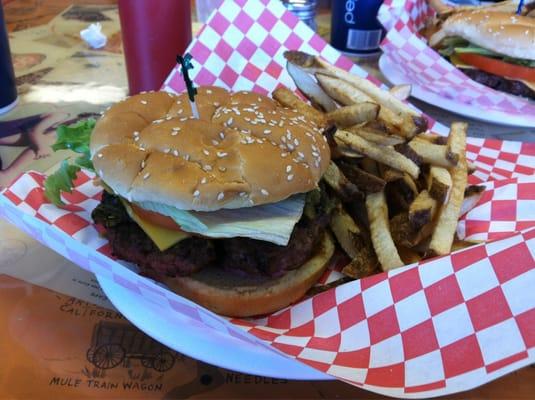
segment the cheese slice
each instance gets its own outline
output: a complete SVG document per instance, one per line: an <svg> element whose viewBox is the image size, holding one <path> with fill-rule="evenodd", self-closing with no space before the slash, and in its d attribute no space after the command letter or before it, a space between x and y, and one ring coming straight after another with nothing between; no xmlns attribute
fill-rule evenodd
<svg viewBox="0 0 535 400"><path fill-rule="evenodd" d="M191 235L185 232L172 230L161 227L143 219L137 215L126 201L121 200L128 214L141 228L151 239L159 249L161 252L169 248L175 244L191 236Z"/></svg>

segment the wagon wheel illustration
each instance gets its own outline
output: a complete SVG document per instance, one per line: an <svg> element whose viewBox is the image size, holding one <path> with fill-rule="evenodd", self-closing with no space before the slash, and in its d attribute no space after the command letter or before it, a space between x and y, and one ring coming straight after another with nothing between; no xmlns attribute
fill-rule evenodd
<svg viewBox="0 0 535 400"><path fill-rule="evenodd" d="M157 354L152 362L152 366L156 371L160 372L164 372L172 368L175 362L175 358L173 354L167 351L162 351L161 353Z"/></svg>
<svg viewBox="0 0 535 400"><path fill-rule="evenodd" d="M148 357L144 357L142 358L141 359L141 364L146 368L153 368L153 359Z"/></svg>
<svg viewBox="0 0 535 400"><path fill-rule="evenodd" d="M95 351L95 349L94 347L90 347L87 351L86 354L86 358L90 363L94 363L93 359Z"/></svg>
<svg viewBox="0 0 535 400"><path fill-rule="evenodd" d="M107 369L115 367L120 364L123 360L125 356L125 351L120 345L116 344L106 344L101 346L96 349L93 355L93 364L99 368L103 369Z"/></svg>

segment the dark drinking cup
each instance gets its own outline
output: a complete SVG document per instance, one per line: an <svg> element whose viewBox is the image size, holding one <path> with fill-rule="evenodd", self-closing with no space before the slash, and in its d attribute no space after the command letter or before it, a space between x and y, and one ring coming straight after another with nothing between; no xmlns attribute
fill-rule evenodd
<svg viewBox="0 0 535 400"><path fill-rule="evenodd" d="M183 54L190 42L192 37L191 24L191 8L189 0L119 0L119 10L125 59L129 86L129 93L133 95L142 91L158 90L176 63L176 54Z"/></svg>
<svg viewBox="0 0 535 400"><path fill-rule="evenodd" d="M17 99L17 92L14 71L11 57L6 24L4 18L2 5L0 1L0 114L6 113L15 106Z"/></svg>

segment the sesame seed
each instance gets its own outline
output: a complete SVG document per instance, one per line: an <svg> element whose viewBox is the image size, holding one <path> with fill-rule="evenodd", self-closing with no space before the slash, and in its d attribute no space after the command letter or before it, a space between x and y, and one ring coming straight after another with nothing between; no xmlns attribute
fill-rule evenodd
<svg viewBox="0 0 535 400"><path fill-rule="evenodd" d="M216 107L219 107L220 105L220 103L219 102L215 102L212 104Z"/></svg>
<svg viewBox="0 0 535 400"><path fill-rule="evenodd" d="M289 141L292 137L292 134L291 133L288 129L286 132L286 136L288 140L289 138Z"/></svg>
<svg viewBox="0 0 535 400"><path fill-rule="evenodd" d="M189 162L190 156L189 154L185 154L184 157L184 158L187 162L188 160Z"/></svg>
<svg viewBox="0 0 535 400"><path fill-rule="evenodd" d="M289 174L287 177L287 180L290 181L293 179L294 175L293 174Z"/></svg>
<svg viewBox="0 0 535 400"><path fill-rule="evenodd" d="M199 197L200 196L200 192L199 190L195 190L193 193L194 198L195 197Z"/></svg>
<svg viewBox="0 0 535 400"><path fill-rule="evenodd" d="M203 148L203 153L207 156L211 155L210 154L208 150L204 149Z"/></svg>
<svg viewBox="0 0 535 400"><path fill-rule="evenodd" d="M181 109L177 111L177 114L182 114L183 113L183 109Z"/></svg>
<svg viewBox="0 0 535 400"><path fill-rule="evenodd" d="M207 178L205 177L204 176L201 180L201 184L205 184L207 182Z"/></svg>
<svg viewBox="0 0 535 400"><path fill-rule="evenodd" d="M139 134L139 132L138 131L134 131L133 134L134 136L138 136Z"/></svg>
<svg viewBox="0 0 535 400"><path fill-rule="evenodd" d="M171 116L167 116L165 119L168 121L172 119L172 117Z"/></svg>
<svg viewBox="0 0 535 400"><path fill-rule="evenodd" d="M145 168L145 164L146 166L145 161L144 159L141 163L141 167L142 169Z"/></svg>
<svg viewBox="0 0 535 400"><path fill-rule="evenodd" d="M265 189L261 189L261 193L265 196L268 196L269 194L269 192Z"/></svg>
<svg viewBox="0 0 535 400"><path fill-rule="evenodd" d="M177 102L176 100L176 104L179 105L182 103L179 99Z"/></svg>
<svg viewBox="0 0 535 400"><path fill-rule="evenodd" d="M226 167L221 166L217 168L220 170L218 171L225 172L226 171Z"/></svg>
<svg viewBox="0 0 535 400"><path fill-rule="evenodd" d="M174 130L171 132L172 137L173 136L177 136L179 132Z"/></svg>
<svg viewBox="0 0 535 400"><path fill-rule="evenodd" d="M147 103L147 101L145 100L141 100L140 103L144 105L148 104Z"/></svg>
<svg viewBox="0 0 535 400"><path fill-rule="evenodd" d="M139 139L139 136L135 136L134 139L134 141L137 141L135 142L139 141L140 137Z"/></svg>
<svg viewBox="0 0 535 400"><path fill-rule="evenodd" d="M189 118L185 117L183 117L178 120L182 122L183 122L187 120Z"/></svg>
<svg viewBox="0 0 535 400"><path fill-rule="evenodd" d="M278 123L279 128L280 127L283 127L284 123L282 120Z"/></svg>
<svg viewBox="0 0 535 400"><path fill-rule="evenodd" d="M227 124L226 122L227 126L228 126L232 125L233 121L233 118L231 117L227 120Z"/></svg>
<svg viewBox="0 0 535 400"><path fill-rule="evenodd" d="M220 192L219 194L218 192L217 199L219 201L223 200L224 196L225 196L223 192Z"/></svg>
<svg viewBox="0 0 535 400"><path fill-rule="evenodd" d="M178 150L174 149L176 150L173 150L173 155L178 157L179 155L179 154Z"/></svg>
<svg viewBox="0 0 535 400"><path fill-rule="evenodd" d="M208 89L206 91L207 94L212 94L212 90Z"/></svg>
<svg viewBox="0 0 535 400"><path fill-rule="evenodd" d="M98 158L102 158L103 156L103 154L102 153L98 153L97 156Z"/></svg>
<svg viewBox="0 0 535 400"><path fill-rule="evenodd" d="M287 146L290 151L292 151L296 148L295 147L293 144L289 143L288 142Z"/></svg>
<svg viewBox="0 0 535 400"><path fill-rule="evenodd" d="M299 144L299 141L296 137L294 140L295 147L296 146L300 145Z"/></svg>
<svg viewBox="0 0 535 400"><path fill-rule="evenodd" d="M284 143L286 143L287 140L285 136L281 136L281 141Z"/></svg>
<svg viewBox="0 0 535 400"><path fill-rule="evenodd" d="M292 170L292 166L291 165L287 165L286 168L286 172L288 173Z"/></svg>
<svg viewBox="0 0 535 400"><path fill-rule="evenodd" d="M221 139L221 140L225 139L225 134L223 132L219 132L219 136Z"/></svg>
<svg viewBox="0 0 535 400"><path fill-rule="evenodd" d="M169 148L165 148L164 150L164 154L165 152L166 154L170 152L172 150Z"/></svg>
<svg viewBox="0 0 535 400"><path fill-rule="evenodd" d="M143 177L144 180L148 179L150 177L150 173L146 173Z"/></svg>
<svg viewBox="0 0 535 400"><path fill-rule="evenodd" d="M217 156L220 158L226 157L229 154L226 152L217 152Z"/></svg>
<svg viewBox="0 0 535 400"><path fill-rule="evenodd" d="M213 138L212 143L215 147L216 146L219 145L219 141L218 141L214 139Z"/></svg>
<svg viewBox="0 0 535 400"><path fill-rule="evenodd" d="M285 152L283 152L282 154L281 152L281 157L285 158L286 157L287 157L289 153Z"/></svg>
<svg viewBox="0 0 535 400"><path fill-rule="evenodd" d="M212 169L212 166L208 165L206 165L202 168L206 171L212 171L213 167Z"/></svg>
<svg viewBox="0 0 535 400"><path fill-rule="evenodd" d="M300 159L304 159L304 154L301 152L297 152L297 154Z"/></svg>
<svg viewBox="0 0 535 400"><path fill-rule="evenodd" d="M265 133L266 135L271 133L271 130L269 129L265 129L264 131L264 135Z"/></svg>

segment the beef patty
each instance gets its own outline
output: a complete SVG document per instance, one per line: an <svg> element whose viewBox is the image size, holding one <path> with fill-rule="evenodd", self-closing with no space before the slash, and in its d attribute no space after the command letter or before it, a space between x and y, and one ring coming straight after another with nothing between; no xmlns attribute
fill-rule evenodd
<svg viewBox="0 0 535 400"><path fill-rule="evenodd" d="M210 265L217 266L247 275L263 275L271 277L278 277L290 270L297 268L313 256L321 241L325 229L328 223L328 214L318 213L312 220L304 216L296 225L287 246L280 246L268 242L246 238L214 239L193 236L181 241L164 251L160 251L150 238L146 234L129 216L119 198L104 192L101 204L94 209L92 216L96 223L104 226L114 256L134 263L140 267L142 272L155 278L159 276L186 276Z"/></svg>
<svg viewBox="0 0 535 400"><path fill-rule="evenodd" d="M535 92L529 87L522 82L508 79L503 77L475 69L468 69L461 68L461 71L473 80L481 84L503 92L528 98L528 99L535 100Z"/></svg>

